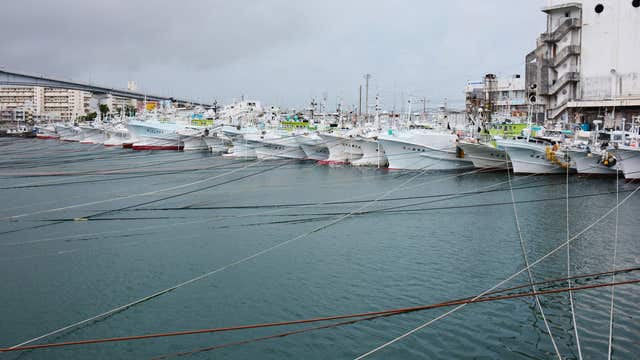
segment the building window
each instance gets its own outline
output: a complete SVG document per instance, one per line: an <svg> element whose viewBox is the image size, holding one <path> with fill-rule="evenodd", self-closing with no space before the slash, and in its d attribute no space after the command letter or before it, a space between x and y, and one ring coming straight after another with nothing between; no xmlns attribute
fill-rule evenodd
<svg viewBox="0 0 640 360"><path fill-rule="evenodd" d="M565 18L569 18L570 17L570 13L568 12L565 13Z"/></svg>
<svg viewBox="0 0 640 360"><path fill-rule="evenodd" d="M604 6L601 4L597 4L595 8L595 12L598 14L602 13L604 10Z"/></svg>

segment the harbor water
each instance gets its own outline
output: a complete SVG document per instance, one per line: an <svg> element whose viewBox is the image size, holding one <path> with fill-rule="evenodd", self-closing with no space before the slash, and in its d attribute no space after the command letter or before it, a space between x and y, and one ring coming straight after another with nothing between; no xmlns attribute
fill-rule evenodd
<svg viewBox="0 0 640 360"><path fill-rule="evenodd" d="M35 139L0 139L0 284L0 347L12 346L116 308L190 280L196 280L151 299L32 343L44 343L124 336L284 321L424 305L477 295L524 268L524 264L507 172L408 172L289 161L241 161L199 152L153 152ZM611 271L617 232L616 269L640 267L639 223L640 195L632 195L619 207L617 228L615 211L603 217L639 185L614 179L558 175L554 176L512 176L511 183L525 247L530 263L541 258L567 241L567 182L569 238L587 229L570 244L570 273L574 275ZM533 297L470 304L370 356L377 359L551 359L556 355ZM352 359L452 309L442 308L405 314L189 354L193 359ZM313 326L308 324L271 328L46 349L0 354L0 359L143 359L175 354ZM574 292L575 314L584 359L603 358L607 355L611 291L608 287ZM616 286L612 352L615 359L635 359L640 354L639 285ZM539 297L558 349L564 358L579 358L567 292ZM567 251L562 248L532 268L535 280L567 277ZM503 286L510 287L528 283L525 272ZM636 271L617 275L616 281L636 278ZM581 279L574 286L592 283ZM612 281L609 277L592 281Z"/></svg>

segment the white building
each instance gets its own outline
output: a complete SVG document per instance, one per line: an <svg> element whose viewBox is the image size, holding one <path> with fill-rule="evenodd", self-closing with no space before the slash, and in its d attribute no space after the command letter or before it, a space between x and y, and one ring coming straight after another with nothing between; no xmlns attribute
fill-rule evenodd
<svg viewBox="0 0 640 360"><path fill-rule="evenodd" d="M128 105L135 108L137 107L137 102L135 99L131 99L119 97L114 96L109 94L98 98L99 104L103 104L108 106L109 110L112 114L119 113L122 111L126 111ZM99 113L99 109L93 109L91 110Z"/></svg>
<svg viewBox="0 0 640 360"><path fill-rule="evenodd" d="M586 0L570 2L555 0L542 10L547 16L547 31L538 38L537 48L526 56L526 86L537 85L538 119L553 123L575 123L590 122L599 117L605 120L605 127L620 126L623 118L629 120L640 113L640 0Z"/></svg>
<svg viewBox="0 0 640 360"><path fill-rule="evenodd" d="M465 95L467 110L470 114L476 108L482 108L483 111L492 112L492 119L506 119L517 120L525 118L528 112L528 103L526 99L525 83L525 79L518 75L499 78L492 74L488 74L483 81L469 81L465 88Z"/></svg>
<svg viewBox="0 0 640 360"><path fill-rule="evenodd" d="M26 111L37 117L46 116L55 119L59 119L67 121L73 120L85 114L89 108L90 93L81 91L52 88L36 87L17 87L0 87L0 110L16 110Z"/></svg>

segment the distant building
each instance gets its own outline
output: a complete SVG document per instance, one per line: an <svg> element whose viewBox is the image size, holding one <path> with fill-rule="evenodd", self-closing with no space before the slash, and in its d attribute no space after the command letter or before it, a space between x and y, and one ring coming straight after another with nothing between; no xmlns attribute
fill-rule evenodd
<svg viewBox="0 0 640 360"><path fill-rule="evenodd" d="M92 112L99 112L98 104L104 104L108 106L111 113L118 113L127 109L128 106L136 108L137 104L136 100L114 96L110 94L98 96L94 98L91 93L83 91L41 87L17 87L0 87L0 110L14 110L25 111L37 118L48 118L66 121L73 121L86 114Z"/></svg>
<svg viewBox="0 0 640 360"><path fill-rule="evenodd" d="M10 111L15 110L19 112L25 111L37 117L47 117L69 121L85 114L89 108L89 102L91 98L91 93L73 90L39 87L0 87L0 110Z"/></svg>
<svg viewBox="0 0 640 360"><path fill-rule="evenodd" d="M127 83L127 90L130 91L138 91L138 86L136 82L137 81L129 80Z"/></svg>
<svg viewBox="0 0 640 360"><path fill-rule="evenodd" d="M537 87L536 111L538 120L553 124L569 124L590 122L598 118L604 120L606 127L618 127L625 118L628 124L640 114L640 0L587 0L570 2L554 0L542 10L547 16L547 30L537 39L537 48L526 56L526 87Z"/></svg>
<svg viewBox="0 0 640 360"><path fill-rule="evenodd" d="M525 79L518 75L500 78L488 73L483 81L472 81L468 82L465 88L465 92L466 106L469 113L473 112L472 108L481 108L483 112L491 112L493 120L504 120L509 119L518 121L526 117L528 110L528 103L526 99L525 83Z"/></svg>
<svg viewBox="0 0 640 360"><path fill-rule="evenodd" d="M137 109L139 103L135 99L131 99L114 96L110 94L105 95L107 96L101 96L98 103L103 104L108 106L110 112L114 114L122 111L126 111L127 107L132 107ZM92 111L99 112L99 109L92 109Z"/></svg>

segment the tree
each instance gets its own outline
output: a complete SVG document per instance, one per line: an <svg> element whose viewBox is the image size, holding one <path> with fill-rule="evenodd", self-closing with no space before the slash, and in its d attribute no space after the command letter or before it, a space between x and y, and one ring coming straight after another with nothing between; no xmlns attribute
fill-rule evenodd
<svg viewBox="0 0 640 360"><path fill-rule="evenodd" d="M131 105L126 105L125 108L125 115L131 116L135 116L137 111L136 107L135 107Z"/></svg>
<svg viewBox="0 0 640 360"><path fill-rule="evenodd" d="M109 113L110 111L108 105L104 104L100 104L99 107L100 114L101 118L101 120L104 120L105 115Z"/></svg>
<svg viewBox="0 0 640 360"><path fill-rule="evenodd" d="M95 112L91 112L77 118L78 121L85 122L91 122L95 120L97 116L97 113Z"/></svg>

